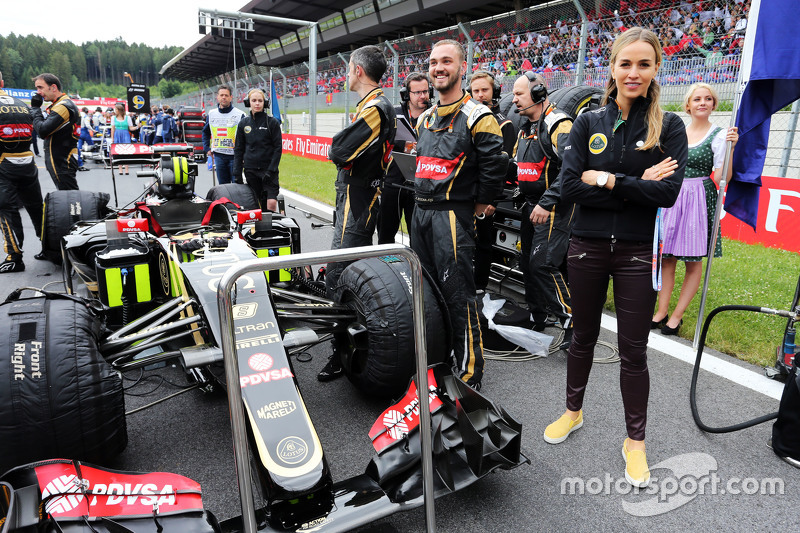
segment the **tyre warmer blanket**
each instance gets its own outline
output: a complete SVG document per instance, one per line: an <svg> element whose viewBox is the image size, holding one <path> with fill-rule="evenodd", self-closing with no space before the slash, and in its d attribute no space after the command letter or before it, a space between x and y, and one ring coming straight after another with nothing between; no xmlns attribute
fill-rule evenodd
<svg viewBox="0 0 800 533"><path fill-rule="evenodd" d="M36 531L74 533L91 531L112 533L172 531L191 533L211 533L219 530L216 519L203 508L200 485L188 478L172 473L138 473L109 470L76 461L56 459L21 466L6 472L0 480L0 509L5 510L0 533Z"/></svg>

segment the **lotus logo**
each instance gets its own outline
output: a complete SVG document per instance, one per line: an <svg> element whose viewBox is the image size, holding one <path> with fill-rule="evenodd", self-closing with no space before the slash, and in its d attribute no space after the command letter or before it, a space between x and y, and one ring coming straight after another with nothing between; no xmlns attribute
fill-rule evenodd
<svg viewBox="0 0 800 533"><path fill-rule="evenodd" d="M295 436L291 436L285 438L280 441L277 447L277 456L284 462L290 464L295 464L300 462L308 455L308 446L303 439Z"/></svg>

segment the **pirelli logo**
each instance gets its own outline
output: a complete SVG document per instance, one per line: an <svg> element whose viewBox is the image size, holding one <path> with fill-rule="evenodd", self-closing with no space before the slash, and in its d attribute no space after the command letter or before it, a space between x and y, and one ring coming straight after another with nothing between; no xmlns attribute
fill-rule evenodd
<svg viewBox="0 0 800 533"><path fill-rule="evenodd" d="M253 348L279 342L281 339L279 334L270 334L241 340L237 340L236 345L236 349Z"/></svg>

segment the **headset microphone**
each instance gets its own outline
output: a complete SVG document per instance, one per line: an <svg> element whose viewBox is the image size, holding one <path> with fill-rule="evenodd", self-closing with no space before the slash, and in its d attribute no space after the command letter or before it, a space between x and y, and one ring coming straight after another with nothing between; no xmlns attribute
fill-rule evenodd
<svg viewBox="0 0 800 533"><path fill-rule="evenodd" d="M536 102L524 108L520 109L518 109L518 112L524 111L529 109L541 103L542 102Z"/></svg>

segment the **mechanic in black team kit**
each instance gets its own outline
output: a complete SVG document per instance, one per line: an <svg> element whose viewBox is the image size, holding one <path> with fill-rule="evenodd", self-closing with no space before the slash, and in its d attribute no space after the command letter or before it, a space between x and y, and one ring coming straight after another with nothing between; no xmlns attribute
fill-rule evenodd
<svg viewBox="0 0 800 533"><path fill-rule="evenodd" d="M384 186L381 191L380 212L378 223L378 244L390 244L395 242L395 237L400 225L401 216L405 216L406 226L410 228L415 203L413 190L400 189L407 183L396 161L393 160L386 172ZM418 117L429 107L433 91L426 73L413 72L407 76L403 86L400 91L401 104L395 107L397 119L397 131L393 151L410 153L416 146L416 125Z"/></svg>
<svg viewBox="0 0 800 533"><path fill-rule="evenodd" d="M278 210L277 198L279 191L279 167L282 151L282 139L280 123L265 111L266 96L263 90L256 88L249 90L246 100L252 112L240 121L236 134L233 172L235 183L243 183L243 173L248 185L252 189L262 208L274 212Z"/></svg>
<svg viewBox="0 0 800 533"><path fill-rule="evenodd" d="M415 177L416 207L411 228L411 246L418 255L421 262L435 280L446 302L449 313L456 373L467 384L479 389L482 380L484 363L474 280L473 258L475 249L475 219L484 216L486 209L500 195L509 157L503 150L503 137L496 119L486 106L475 101L461 87L461 80L466 71L465 51L461 44L453 40L441 40L434 45L429 58L429 75L439 95L439 102L418 118L417 168Z"/></svg>
<svg viewBox="0 0 800 533"><path fill-rule="evenodd" d="M2 89L4 82L0 72L0 132L0 225L4 241L5 260L0 265L0 273L19 272L24 271L25 267L22 258L23 228L18 206L18 201L23 204L31 218L37 237L41 235L43 204L37 169L30 147L33 131L33 121L30 109L25 103L6 94Z"/></svg>
<svg viewBox="0 0 800 533"><path fill-rule="evenodd" d="M536 332L544 330L549 309L558 319L566 332L560 349L568 350L572 337L572 311L569 291L560 267L566 257L570 236L570 226L573 218L574 203L560 200L560 182L558 178L564 149L572 126L572 119L550 103L544 79L529 71L514 83L514 102L524 120L517 144L515 156L517 167L519 188L526 200L522 210L521 241L522 267L527 305L532 315Z"/></svg>
<svg viewBox="0 0 800 533"><path fill-rule="evenodd" d="M62 91L62 86L58 77L49 73L43 73L33 79L37 93L30 99L33 110L33 124L38 136L44 140L45 165L57 189L62 190L78 190L76 175L78 167L77 152L77 143L80 136L80 114L78 108ZM45 118L41 110L43 101L51 102L48 116Z"/></svg>
<svg viewBox="0 0 800 533"><path fill-rule="evenodd" d="M503 149L510 157L513 152L517 136L517 131L511 120L501 113L499 109L499 102L501 95L501 86L489 72L483 71L477 71L471 77L469 83L469 90L473 99L489 107L497 121L503 136ZM479 293L484 292L488 284L492 255L492 247L494 239L494 214L496 205L492 204L486 207L485 216L476 220L476 248L474 262L474 273L476 289ZM516 176L511 176L512 180L516 182Z"/></svg>
<svg viewBox="0 0 800 533"><path fill-rule="evenodd" d="M351 91L357 92L360 98L352 123L333 137L329 157L338 169L335 185L336 191L336 207L331 250L371 245L377 218L381 183L391 158L391 150L395 139L396 123L395 110L378 85L386 69L386 61L381 48L370 45L359 48L352 53L349 62L348 83ZM320 382L338 378L343 372L337 342L333 342L333 353L328 363L318 375ZM328 296L332 298L345 263L328 263L326 277L326 289Z"/></svg>

